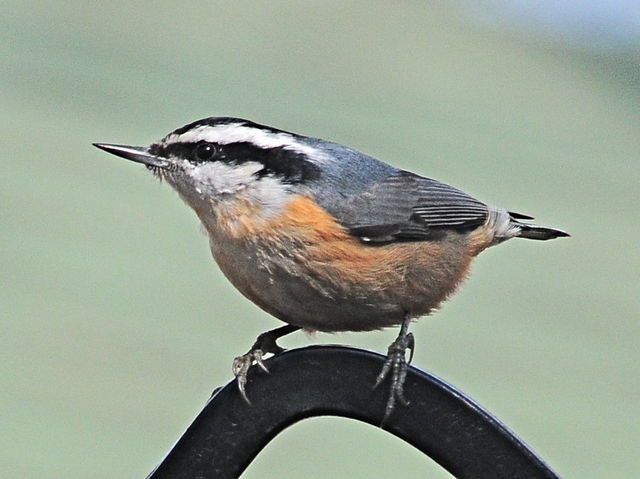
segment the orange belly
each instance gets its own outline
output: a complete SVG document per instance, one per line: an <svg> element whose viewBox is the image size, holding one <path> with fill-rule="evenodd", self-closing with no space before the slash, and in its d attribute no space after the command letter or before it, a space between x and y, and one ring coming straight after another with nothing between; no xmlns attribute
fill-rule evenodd
<svg viewBox="0 0 640 479"><path fill-rule="evenodd" d="M372 245L352 236L309 197L298 195L273 219L255 222L240 214L230 214L228 220L219 215L217 225L209 230L213 255L228 279L246 296L262 308L285 322L313 330L330 331L376 329L401 323L405 314L416 317L429 313L452 293L465 276L472 258L479 251L482 238L476 234L449 233L437 241L419 241Z"/></svg>

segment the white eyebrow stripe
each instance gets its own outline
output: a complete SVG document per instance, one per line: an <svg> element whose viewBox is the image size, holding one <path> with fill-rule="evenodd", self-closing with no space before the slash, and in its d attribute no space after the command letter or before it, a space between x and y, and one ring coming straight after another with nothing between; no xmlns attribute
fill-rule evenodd
<svg viewBox="0 0 640 479"><path fill-rule="evenodd" d="M326 159L327 155L321 151L297 141L292 135L285 133L276 133L242 125L240 122L215 126L203 125L179 135L171 134L166 137L163 142L166 145L174 143L192 143L202 141L220 144L227 144L247 142L261 148L283 148L303 154L314 159Z"/></svg>

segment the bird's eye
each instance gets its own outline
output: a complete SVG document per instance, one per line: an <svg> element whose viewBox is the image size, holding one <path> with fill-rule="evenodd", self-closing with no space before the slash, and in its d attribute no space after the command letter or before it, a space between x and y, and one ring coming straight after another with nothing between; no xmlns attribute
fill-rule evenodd
<svg viewBox="0 0 640 479"><path fill-rule="evenodd" d="M195 154L195 159L202 162L211 160L216 153L216 146L211 143L202 143L196 147Z"/></svg>

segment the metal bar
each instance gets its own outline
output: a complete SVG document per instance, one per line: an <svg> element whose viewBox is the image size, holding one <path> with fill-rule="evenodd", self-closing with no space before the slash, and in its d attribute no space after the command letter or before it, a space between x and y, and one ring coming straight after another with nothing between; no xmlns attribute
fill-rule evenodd
<svg viewBox="0 0 640 479"><path fill-rule="evenodd" d="M252 407L242 400L234 380L217 390L194 421L165 458L147 479L237 478L270 440L287 427L305 418L328 415L347 417L378 426L382 423L388 391L383 387L371 390L385 357L369 351L338 346L311 346L304 348L286 351L271 358L266 363L272 374L267 374L255 367L249 371L247 389ZM408 407L399 406L385 422L383 429L409 443L436 461L456 478L491 479L510 478L545 479L560 478L527 445L498 420L462 392L433 375L411 366L408 372L405 385L406 396L410 403Z"/></svg>

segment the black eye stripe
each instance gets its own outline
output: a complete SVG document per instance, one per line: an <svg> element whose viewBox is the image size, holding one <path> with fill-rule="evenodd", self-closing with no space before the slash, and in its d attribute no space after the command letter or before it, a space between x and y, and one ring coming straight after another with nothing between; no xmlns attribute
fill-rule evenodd
<svg viewBox="0 0 640 479"><path fill-rule="evenodd" d="M226 144L217 144L200 141L202 142L174 143L164 146L157 144L151 146L150 152L161 157L175 157L184 159L196 164L214 161L219 161L231 164L240 164L248 162L259 162L265 167L256 174L259 176L274 176L279 178L284 182L292 184L303 183L307 181L317 179L321 173L319 167L309 160L305 154L287 149L283 147L267 148L262 148L250 142L242 142Z"/></svg>
<svg viewBox="0 0 640 479"><path fill-rule="evenodd" d="M201 142L191 142L173 143L168 145L154 144L150 147L150 153L164 158L171 158L171 157L184 159L196 163L201 163L207 161L215 161L220 159L220 146L209 142L199 141Z"/></svg>
<svg viewBox="0 0 640 479"><path fill-rule="evenodd" d="M194 149L199 144L195 143L172 143L172 144L164 146L160 144L155 144L151 145L149 152L154 155L165 158L170 158L172 157L186 159L191 159Z"/></svg>

